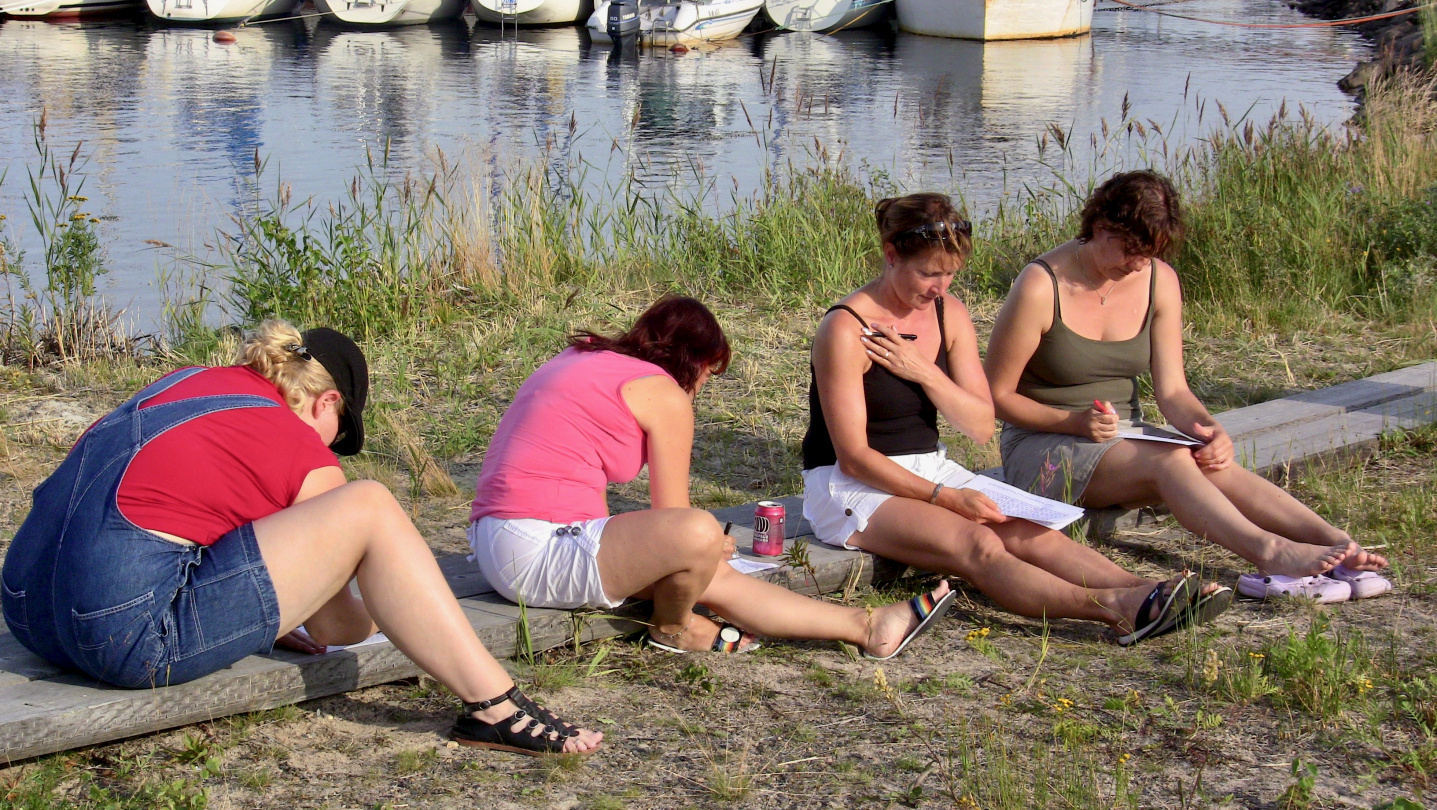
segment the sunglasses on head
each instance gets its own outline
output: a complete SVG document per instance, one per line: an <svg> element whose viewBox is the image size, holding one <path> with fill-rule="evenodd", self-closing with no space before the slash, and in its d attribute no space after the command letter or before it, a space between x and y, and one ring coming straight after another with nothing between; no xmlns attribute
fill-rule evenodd
<svg viewBox="0 0 1437 810"><path fill-rule="evenodd" d="M948 242L959 234L971 238L972 229L971 222L967 220L961 220L949 221L943 220L928 223L918 227L909 229L897 234L894 238L910 235L917 235L929 241Z"/></svg>

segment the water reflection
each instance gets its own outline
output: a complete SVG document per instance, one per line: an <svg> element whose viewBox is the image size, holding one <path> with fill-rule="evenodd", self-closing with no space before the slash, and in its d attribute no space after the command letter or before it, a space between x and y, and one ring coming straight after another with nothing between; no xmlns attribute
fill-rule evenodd
<svg viewBox="0 0 1437 810"><path fill-rule="evenodd" d="M0 171L9 171L0 199L13 233L24 218L23 177L33 158L30 124L46 109L51 141L67 151L79 140L95 153L89 169L95 209L119 218L104 225L121 300L140 292L153 276L156 259L143 242L150 238L197 249L239 200L253 198L247 180L256 149L298 194L335 199L371 150L389 144L392 171L422 170L436 147L449 154L477 152L491 174L519 159L545 162L557 172L582 162L592 192L631 176L650 188L688 184L701 174L748 192L762 183L766 167L807 163L821 149L889 172L900 184L962 190L976 214L990 209L1003 190L1048 177L1035 145L1051 121L1079 134L1075 162L1086 166L1086 134L1117 118L1125 94L1139 115L1177 124L1180 139L1194 139L1214 122L1188 122L1199 94L1264 121L1284 98L1308 103L1319 121L1341 121L1353 106L1333 85L1365 51L1353 35L1330 30L1224 29L1134 13L1100 13L1091 37L1055 41L978 43L901 34L882 28L844 31L836 36L797 34L754 36L680 56L664 51L627 52L592 46L581 27L503 31L463 23L363 32L285 22L246 27L232 46L215 44L206 30L156 27L136 21L58 25L14 20L0 23ZM1199 15L1277 22L1305 19L1272 0L1189 0L1184 9Z"/></svg>
<svg viewBox="0 0 1437 810"><path fill-rule="evenodd" d="M451 20L439 23L383 30L351 31L322 25L315 30L315 93L333 113L328 123L334 131L319 137L334 143L387 143L404 151L421 138L426 125L441 113L437 78L444 75L448 62L468 51L468 29L462 21Z"/></svg>

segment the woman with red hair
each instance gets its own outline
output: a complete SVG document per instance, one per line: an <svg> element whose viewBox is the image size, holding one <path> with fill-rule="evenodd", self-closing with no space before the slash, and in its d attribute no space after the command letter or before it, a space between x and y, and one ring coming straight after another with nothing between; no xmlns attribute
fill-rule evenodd
<svg viewBox="0 0 1437 810"><path fill-rule="evenodd" d="M689 470L694 430L693 399L712 375L725 372L732 352L717 320L701 302L687 297L665 297L646 310L626 333L613 338L586 331L572 335L569 347L532 374L521 387L492 439L477 484L468 533L477 566L500 595L537 608L615 607L631 596L654 600L647 644L669 652L742 651L757 646L752 633L776 637L843 640L857 645L873 658L891 658L944 614L953 601L947 583L905 604L896 603L872 611L811 599L740 573L726 563L734 547L711 513L689 506ZM652 508L609 516L605 486L633 479L647 463ZM734 624L725 626L692 611L700 603Z"/></svg>

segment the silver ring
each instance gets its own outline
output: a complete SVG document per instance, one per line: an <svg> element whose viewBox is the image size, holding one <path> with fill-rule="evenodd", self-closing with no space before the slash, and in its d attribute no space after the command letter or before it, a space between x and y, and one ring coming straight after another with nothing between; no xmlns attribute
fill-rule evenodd
<svg viewBox="0 0 1437 810"><path fill-rule="evenodd" d="M886 350L885 353L885 359L887 359L891 357L891 350Z"/></svg>

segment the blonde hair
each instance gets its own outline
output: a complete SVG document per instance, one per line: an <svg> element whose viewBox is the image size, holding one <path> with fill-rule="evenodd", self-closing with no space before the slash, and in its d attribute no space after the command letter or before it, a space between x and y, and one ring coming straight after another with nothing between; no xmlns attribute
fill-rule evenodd
<svg viewBox="0 0 1437 810"><path fill-rule="evenodd" d="M268 319L261 323L246 339L239 349L238 364L251 368L276 386L291 409L298 413L306 396L314 398L337 387L331 375L318 360L308 360L299 352L304 348L301 333L286 320ZM343 413L342 399L338 406Z"/></svg>

